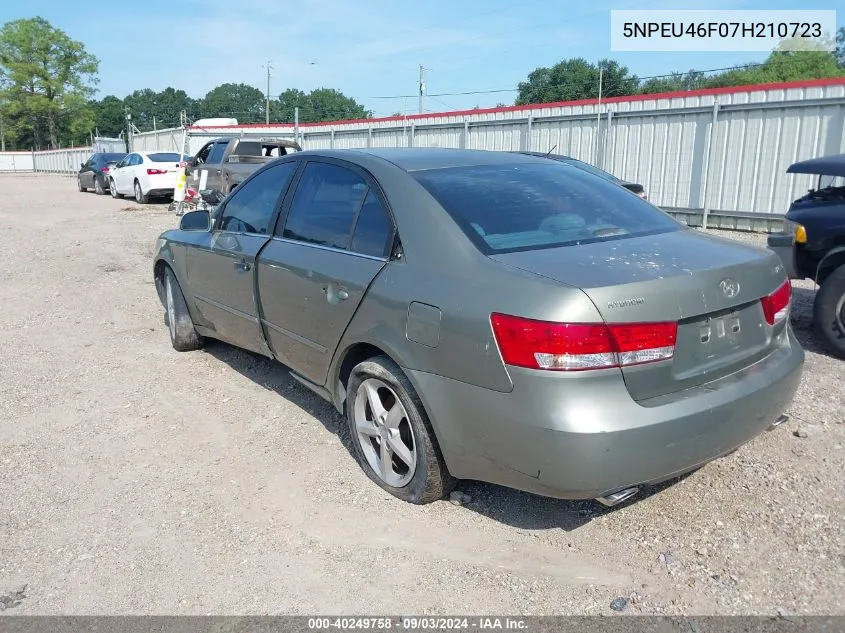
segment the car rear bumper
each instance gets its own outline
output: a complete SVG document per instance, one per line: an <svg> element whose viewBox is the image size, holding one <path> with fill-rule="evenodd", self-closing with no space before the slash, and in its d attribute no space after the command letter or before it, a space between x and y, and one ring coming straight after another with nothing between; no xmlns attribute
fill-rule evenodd
<svg viewBox="0 0 845 633"><path fill-rule="evenodd" d="M177 180L177 174L175 172L165 174L149 176L147 182L148 188L145 193L150 196L156 196L173 195Z"/></svg>
<svg viewBox="0 0 845 633"><path fill-rule="evenodd" d="M797 267L795 263L795 252L793 236L789 234L776 233L768 235L767 240L767 244L768 248L776 253L784 266L787 276L791 279L798 279L800 276L797 271Z"/></svg>
<svg viewBox="0 0 845 633"><path fill-rule="evenodd" d="M551 497L573 499L597 498L625 488L660 482L689 471L732 451L771 426L789 405L800 382L805 355L789 327L772 355L737 373L702 386L638 403L631 399L618 372L607 370L587 379L509 368L515 386L511 393L496 392L424 372L406 370L427 408L449 471L458 478L480 480Z"/></svg>

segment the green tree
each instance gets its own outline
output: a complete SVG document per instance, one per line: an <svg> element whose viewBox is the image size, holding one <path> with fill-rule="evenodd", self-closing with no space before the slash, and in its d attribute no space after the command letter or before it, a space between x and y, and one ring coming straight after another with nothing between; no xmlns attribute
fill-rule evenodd
<svg viewBox="0 0 845 633"><path fill-rule="evenodd" d="M124 105L128 107L132 122L137 128L143 132L155 129L178 127L180 123L180 113L183 109L191 116L199 115L199 108L197 102L189 97L184 91L169 87L159 93L147 88L135 91L124 98Z"/></svg>
<svg viewBox="0 0 845 633"><path fill-rule="evenodd" d="M289 89L283 92L275 102L271 104L271 120L279 122L294 122L294 108L299 106L299 122L314 122L371 118L373 113L353 99L334 89L320 88L314 90L307 94L297 89Z"/></svg>
<svg viewBox="0 0 845 633"><path fill-rule="evenodd" d="M235 117L242 123L257 123L265 121L266 97L260 90L252 86L241 83L225 83L208 92L201 101L200 108L203 117Z"/></svg>
<svg viewBox="0 0 845 633"><path fill-rule="evenodd" d="M94 114L95 128L100 135L110 137L118 137L126 128L124 104L122 100L113 95L109 95L98 101L92 101L91 104Z"/></svg>
<svg viewBox="0 0 845 633"><path fill-rule="evenodd" d="M845 68L845 27L841 27L838 31L836 37L836 48L835 55L837 62L840 67Z"/></svg>
<svg viewBox="0 0 845 633"><path fill-rule="evenodd" d="M595 64L590 63L581 57L562 61L550 68L542 67L536 69L529 74L527 80L519 83L516 105L585 99L598 97L600 70L602 77L602 96L616 96L634 94L637 90L639 82L635 76L630 75L627 68L611 60L604 59Z"/></svg>
<svg viewBox="0 0 845 633"><path fill-rule="evenodd" d="M642 82L639 91L644 94L650 94L700 89L705 86L707 80L704 73L692 70L686 73L675 72L668 76L650 78Z"/></svg>
<svg viewBox="0 0 845 633"><path fill-rule="evenodd" d="M827 51L806 50L798 51L785 51L777 50L772 52L763 64L746 66L721 73L706 80L706 87L715 87L734 86L828 78L845 75L845 69L839 66L834 55Z"/></svg>
<svg viewBox="0 0 845 633"><path fill-rule="evenodd" d="M93 114L88 102L97 79L98 60L86 51L82 43L71 39L65 32L52 26L48 21L40 17L6 22L0 29L0 97L6 104L4 108L8 121L7 125L19 146L29 145L39 148L46 146L58 147L60 139L70 143L84 139L93 124Z"/></svg>

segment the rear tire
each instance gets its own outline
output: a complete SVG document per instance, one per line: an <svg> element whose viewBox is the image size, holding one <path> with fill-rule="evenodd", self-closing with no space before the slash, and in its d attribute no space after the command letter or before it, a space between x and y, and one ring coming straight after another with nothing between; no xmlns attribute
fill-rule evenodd
<svg viewBox="0 0 845 633"><path fill-rule="evenodd" d="M833 271L823 282L815 297L813 308L814 325L830 352L837 357L845 359L845 264Z"/></svg>
<svg viewBox="0 0 845 633"><path fill-rule="evenodd" d="M204 339L197 333L192 320L183 294L177 279L171 269L168 266L165 270L164 287L165 311L165 320L168 326L172 345L176 351L193 351L203 347Z"/></svg>
<svg viewBox="0 0 845 633"><path fill-rule="evenodd" d="M114 199L118 199L122 198L122 194L118 193L114 180L110 177L109 184L109 190L111 195Z"/></svg>
<svg viewBox="0 0 845 633"><path fill-rule="evenodd" d="M135 180L134 185L134 191L135 199L138 204L146 204L149 200L148 195L144 194L141 188L141 186L138 180Z"/></svg>
<svg viewBox="0 0 845 633"><path fill-rule="evenodd" d="M103 195L105 194L105 190L103 187L99 178L95 177L94 181L95 189L95 193L98 195Z"/></svg>
<svg viewBox="0 0 845 633"><path fill-rule="evenodd" d="M364 361L353 368L349 379L345 406L347 423L357 461L368 477L383 489L401 500L415 504L427 504L443 498L453 488L454 480L448 473L433 431L421 402L412 385L400 368L386 356L380 356ZM384 415L380 424L375 424L376 412L367 393L379 399L377 407ZM391 447L384 462L383 446ZM390 412L399 412L392 426ZM406 461L413 461L410 467Z"/></svg>

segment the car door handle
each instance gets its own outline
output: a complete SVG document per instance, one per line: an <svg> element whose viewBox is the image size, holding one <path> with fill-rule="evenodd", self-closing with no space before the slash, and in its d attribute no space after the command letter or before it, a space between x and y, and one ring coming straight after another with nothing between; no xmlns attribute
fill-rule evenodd
<svg viewBox="0 0 845 633"><path fill-rule="evenodd" d="M249 263L244 260L235 262L234 266L237 271L242 272L246 272L250 271L252 267L250 263Z"/></svg>
<svg viewBox="0 0 845 633"><path fill-rule="evenodd" d="M338 299L342 300L346 300L349 296L347 291L343 290L338 290L337 295Z"/></svg>

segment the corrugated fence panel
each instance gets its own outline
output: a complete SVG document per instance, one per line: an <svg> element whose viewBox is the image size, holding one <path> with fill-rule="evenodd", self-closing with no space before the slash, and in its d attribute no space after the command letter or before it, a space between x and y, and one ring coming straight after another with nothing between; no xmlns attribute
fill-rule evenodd
<svg viewBox="0 0 845 633"><path fill-rule="evenodd" d="M368 146L368 130L357 130L354 132L335 133L334 148L337 149L344 149L363 148Z"/></svg>
<svg viewBox="0 0 845 633"><path fill-rule="evenodd" d="M78 173L82 163L86 162L92 153L91 148L87 147L85 148L79 148L52 150L39 152L34 152L34 166L36 172L59 173L70 175Z"/></svg>
<svg viewBox="0 0 845 633"><path fill-rule="evenodd" d="M29 172L34 171L33 156L32 152L0 152L0 172Z"/></svg>
<svg viewBox="0 0 845 633"><path fill-rule="evenodd" d="M303 149L374 147L462 147L499 151L539 151L565 154L594 164L624 179L643 184L651 200L665 207L782 214L790 202L813 184L814 177L784 173L790 163L821 155L845 152L845 80L832 80L720 90L712 92L634 97L597 103L593 100L561 104L536 105L524 108L470 111L348 123L338 122L302 126L299 131ZM289 124L190 130L189 152L195 153L210 137L241 134L293 137L295 128ZM136 149L174 149L181 140L181 129L135 135ZM714 103L719 105L716 126L712 125Z"/></svg>
<svg viewBox="0 0 845 633"><path fill-rule="evenodd" d="M461 147L463 132L463 125L456 125L452 127L414 129L414 147L434 147L457 148ZM470 131L472 134L472 127Z"/></svg>
<svg viewBox="0 0 845 633"><path fill-rule="evenodd" d="M515 124L496 124L494 125L475 125L468 128L467 148L495 151L517 151L521 150L522 127Z"/></svg>

